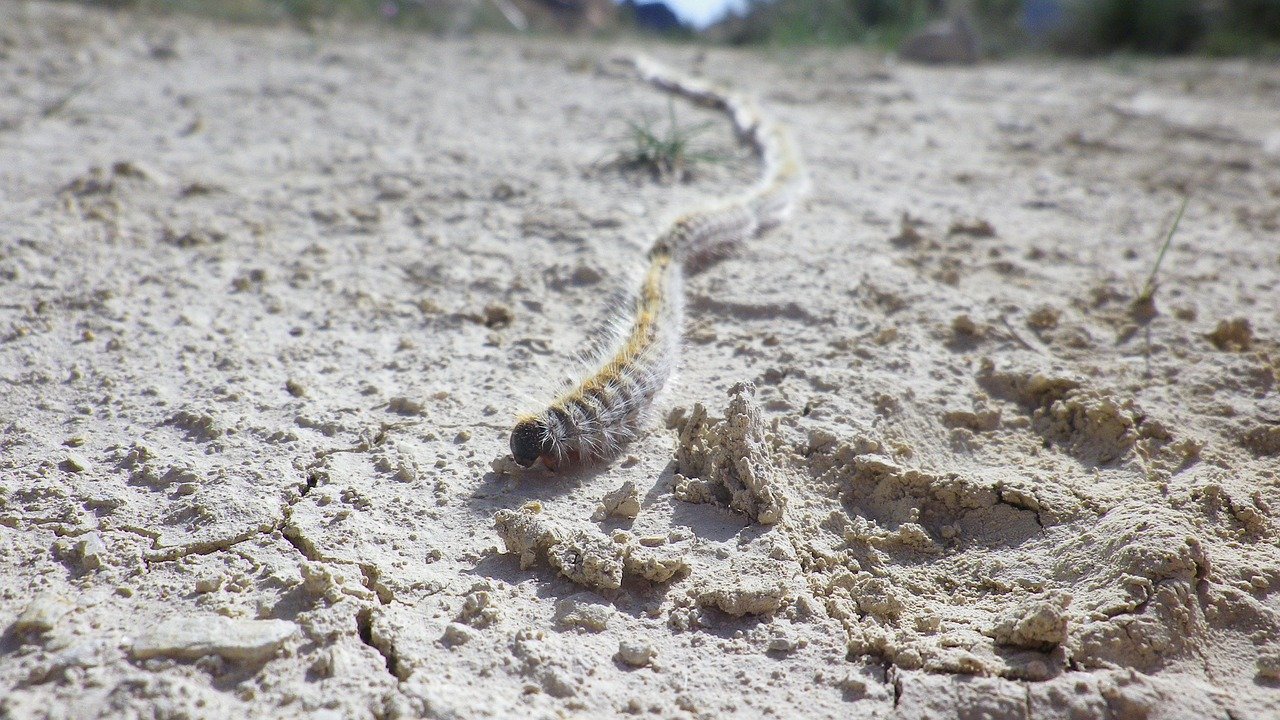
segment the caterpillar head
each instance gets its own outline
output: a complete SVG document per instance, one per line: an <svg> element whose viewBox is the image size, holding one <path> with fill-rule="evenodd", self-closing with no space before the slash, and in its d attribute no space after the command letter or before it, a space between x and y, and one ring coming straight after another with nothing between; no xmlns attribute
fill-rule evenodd
<svg viewBox="0 0 1280 720"><path fill-rule="evenodd" d="M556 455L546 424L536 418L524 418L518 421L511 434L510 447L512 455L516 463L524 467L530 467L541 457L547 456L552 458Z"/></svg>

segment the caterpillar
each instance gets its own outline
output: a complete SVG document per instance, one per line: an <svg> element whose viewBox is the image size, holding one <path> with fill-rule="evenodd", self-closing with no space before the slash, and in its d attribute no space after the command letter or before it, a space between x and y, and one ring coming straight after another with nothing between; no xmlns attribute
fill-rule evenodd
<svg viewBox="0 0 1280 720"><path fill-rule="evenodd" d="M782 126L767 122L749 101L702 81L677 75L650 59L639 57L618 61L653 86L728 115L740 140L749 144L764 166L760 181L744 195L721 205L683 215L658 236L647 255L648 264L628 316L617 320L613 339L596 358L595 369L562 393L542 411L519 416L510 436L510 451L516 463L527 468L539 461L554 472L561 464L609 459L640 433L653 402L677 366L683 320L683 277L730 253L745 240L784 221L799 196L807 189L807 178L788 132Z"/></svg>

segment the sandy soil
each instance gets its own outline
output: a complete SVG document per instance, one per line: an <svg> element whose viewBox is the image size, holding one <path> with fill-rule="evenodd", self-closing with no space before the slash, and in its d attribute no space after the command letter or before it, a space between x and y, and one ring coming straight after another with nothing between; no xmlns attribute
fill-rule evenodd
<svg viewBox="0 0 1280 720"><path fill-rule="evenodd" d="M677 106L682 120L715 124L696 143L721 157L683 184L660 184L599 166L624 144L625 119L666 113L667 99L638 82L596 71L614 48L553 40L441 39L332 28L315 36L9 1L0 12L0 717L722 717L1263 718L1280 714L1280 401L1277 397L1280 325L1280 68L1238 63L1011 63L955 71L898 66L858 52L773 53L650 47L668 64L748 90L795 129L815 186L790 223L688 282L689 329L682 370L650 432L609 466L574 473L507 472L506 434L515 413L546 397L634 277L650 237L677 213L743 187L757 170L718 116ZM1150 305L1135 301L1185 191L1193 194Z"/></svg>

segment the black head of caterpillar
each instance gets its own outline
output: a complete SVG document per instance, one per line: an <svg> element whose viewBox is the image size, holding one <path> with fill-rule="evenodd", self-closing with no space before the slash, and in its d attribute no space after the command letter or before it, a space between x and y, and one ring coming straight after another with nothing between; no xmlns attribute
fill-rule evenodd
<svg viewBox="0 0 1280 720"><path fill-rule="evenodd" d="M519 421L513 429L510 440L510 447L514 461L524 467L531 467L540 457L549 456L554 457L555 453L546 424L535 418L526 418Z"/></svg>

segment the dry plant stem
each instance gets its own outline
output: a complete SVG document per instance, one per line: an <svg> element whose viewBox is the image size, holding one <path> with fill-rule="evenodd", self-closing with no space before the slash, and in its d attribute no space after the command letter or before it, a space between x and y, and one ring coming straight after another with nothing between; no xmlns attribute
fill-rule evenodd
<svg viewBox="0 0 1280 720"><path fill-rule="evenodd" d="M1155 263L1138 298L1139 301L1149 300L1153 298L1157 288L1157 279L1158 273L1189 202L1190 196L1186 194L1162 246Z"/></svg>
<svg viewBox="0 0 1280 720"><path fill-rule="evenodd" d="M1152 377L1151 356L1151 330L1150 323L1157 313L1154 304L1154 296L1158 288L1158 273L1189 202L1190 195L1186 195L1165 238L1154 265L1141 291L1135 299L1132 305L1133 317L1142 324L1144 331L1144 347L1145 375L1148 379Z"/></svg>

